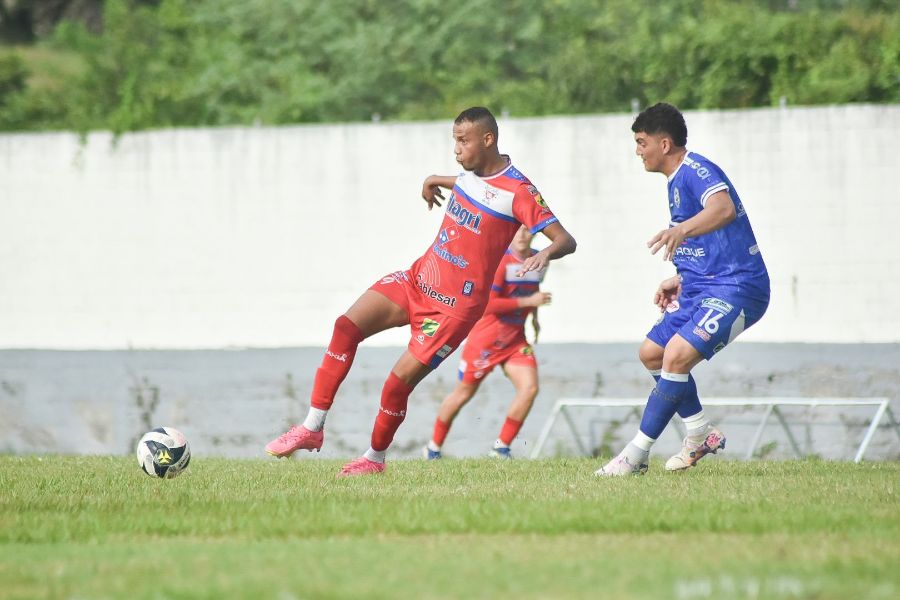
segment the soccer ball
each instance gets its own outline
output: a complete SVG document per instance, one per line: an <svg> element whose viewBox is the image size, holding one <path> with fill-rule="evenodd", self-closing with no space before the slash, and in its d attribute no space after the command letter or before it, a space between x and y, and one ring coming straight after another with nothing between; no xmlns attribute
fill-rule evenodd
<svg viewBox="0 0 900 600"><path fill-rule="evenodd" d="M184 435L179 431L170 427L160 427L144 434L138 443L136 453L138 462L142 470L149 475L160 478L169 479L176 477L187 468L191 457L190 447Z"/></svg>

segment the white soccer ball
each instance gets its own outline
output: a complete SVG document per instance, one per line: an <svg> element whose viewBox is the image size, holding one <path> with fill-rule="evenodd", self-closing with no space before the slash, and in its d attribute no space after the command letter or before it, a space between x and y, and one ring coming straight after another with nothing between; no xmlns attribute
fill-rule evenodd
<svg viewBox="0 0 900 600"><path fill-rule="evenodd" d="M167 479L176 477L187 468L191 457L190 447L184 435L179 431L170 427L160 427L144 434L138 443L136 453L138 462L142 470L150 476Z"/></svg>

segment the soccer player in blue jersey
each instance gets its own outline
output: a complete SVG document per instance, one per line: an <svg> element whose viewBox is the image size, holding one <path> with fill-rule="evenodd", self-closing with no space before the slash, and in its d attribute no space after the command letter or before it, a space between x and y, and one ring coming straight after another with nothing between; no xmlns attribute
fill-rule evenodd
<svg viewBox="0 0 900 600"><path fill-rule="evenodd" d="M673 105L658 103L639 114L632 125L637 153L648 171L665 174L668 183L669 227L653 236L647 244L652 254L662 251L663 260L673 260L678 274L663 281L655 292L654 302L663 313L640 347L639 358L657 382L648 399L637 435L619 455L595 473L604 477L643 473L647 471L649 450L676 412L682 417L687 431L681 451L666 462L666 470L679 471L692 467L705 455L725 447L725 436L705 417L690 370L704 359L709 360L764 315L769 303L771 283L743 204L726 173L710 160L686 149L687 128L682 114Z"/></svg>

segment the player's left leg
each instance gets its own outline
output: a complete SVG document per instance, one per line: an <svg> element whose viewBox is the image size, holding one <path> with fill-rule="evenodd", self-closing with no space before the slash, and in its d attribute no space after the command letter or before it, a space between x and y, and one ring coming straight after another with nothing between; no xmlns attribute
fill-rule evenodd
<svg viewBox="0 0 900 600"><path fill-rule="evenodd" d="M681 339L708 360L736 339L740 334L759 320L767 308L768 301L739 295L724 298L711 295L705 296L691 321L687 322L679 332ZM680 471L694 466L703 457L725 447L726 439L722 431L711 424L705 415L697 393L693 377L689 375L688 385L689 391L676 409L684 422L687 432L680 452L670 457L665 468L670 471Z"/></svg>
<svg viewBox="0 0 900 600"><path fill-rule="evenodd" d="M345 465L339 474L343 476L379 473L384 471L386 451L390 445L397 430L405 419L409 396L416 385L432 372L432 368L422 363L407 350L401 356L390 372L382 390L381 403L372 433L370 448L359 458Z"/></svg>
<svg viewBox="0 0 900 600"><path fill-rule="evenodd" d="M318 451L323 445L325 420L338 389L352 366L357 349L361 341L374 334L389 328L401 326L408 323L405 292L388 295L377 292L370 288L342 315L335 321L332 337L315 376L308 412L302 424L291 427L288 431L266 445L265 451L275 457L285 457L301 449Z"/></svg>
<svg viewBox="0 0 900 600"><path fill-rule="evenodd" d="M463 342L475 321L463 321L419 306L414 308L410 317L413 336L406 350L395 364L384 385L381 398L381 404L372 435L370 448L359 458L344 466L340 475L359 475L383 472L387 449L393 440L395 433L405 418L409 396L414 388Z"/></svg>
<svg viewBox="0 0 900 600"><path fill-rule="evenodd" d="M538 374L536 365L516 363L511 360L504 365L504 369L515 390L515 396L509 408L503 425L498 438L495 442L492 452L495 456L502 458L511 458L510 447L512 442L518 434L532 407L539 390Z"/></svg>

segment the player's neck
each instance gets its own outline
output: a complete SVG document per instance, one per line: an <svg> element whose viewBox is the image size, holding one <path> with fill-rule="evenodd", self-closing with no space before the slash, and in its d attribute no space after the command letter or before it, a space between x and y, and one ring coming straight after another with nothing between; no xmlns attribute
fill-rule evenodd
<svg viewBox="0 0 900 600"><path fill-rule="evenodd" d="M498 174L504 170L509 166L510 162L509 156L500 154L497 155L488 160L484 166L473 171L477 177L488 178Z"/></svg>
<svg viewBox="0 0 900 600"><path fill-rule="evenodd" d="M668 179L676 172L682 163L688 151L683 147L677 149L670 155L664 158L662 172Z"/></svg>

